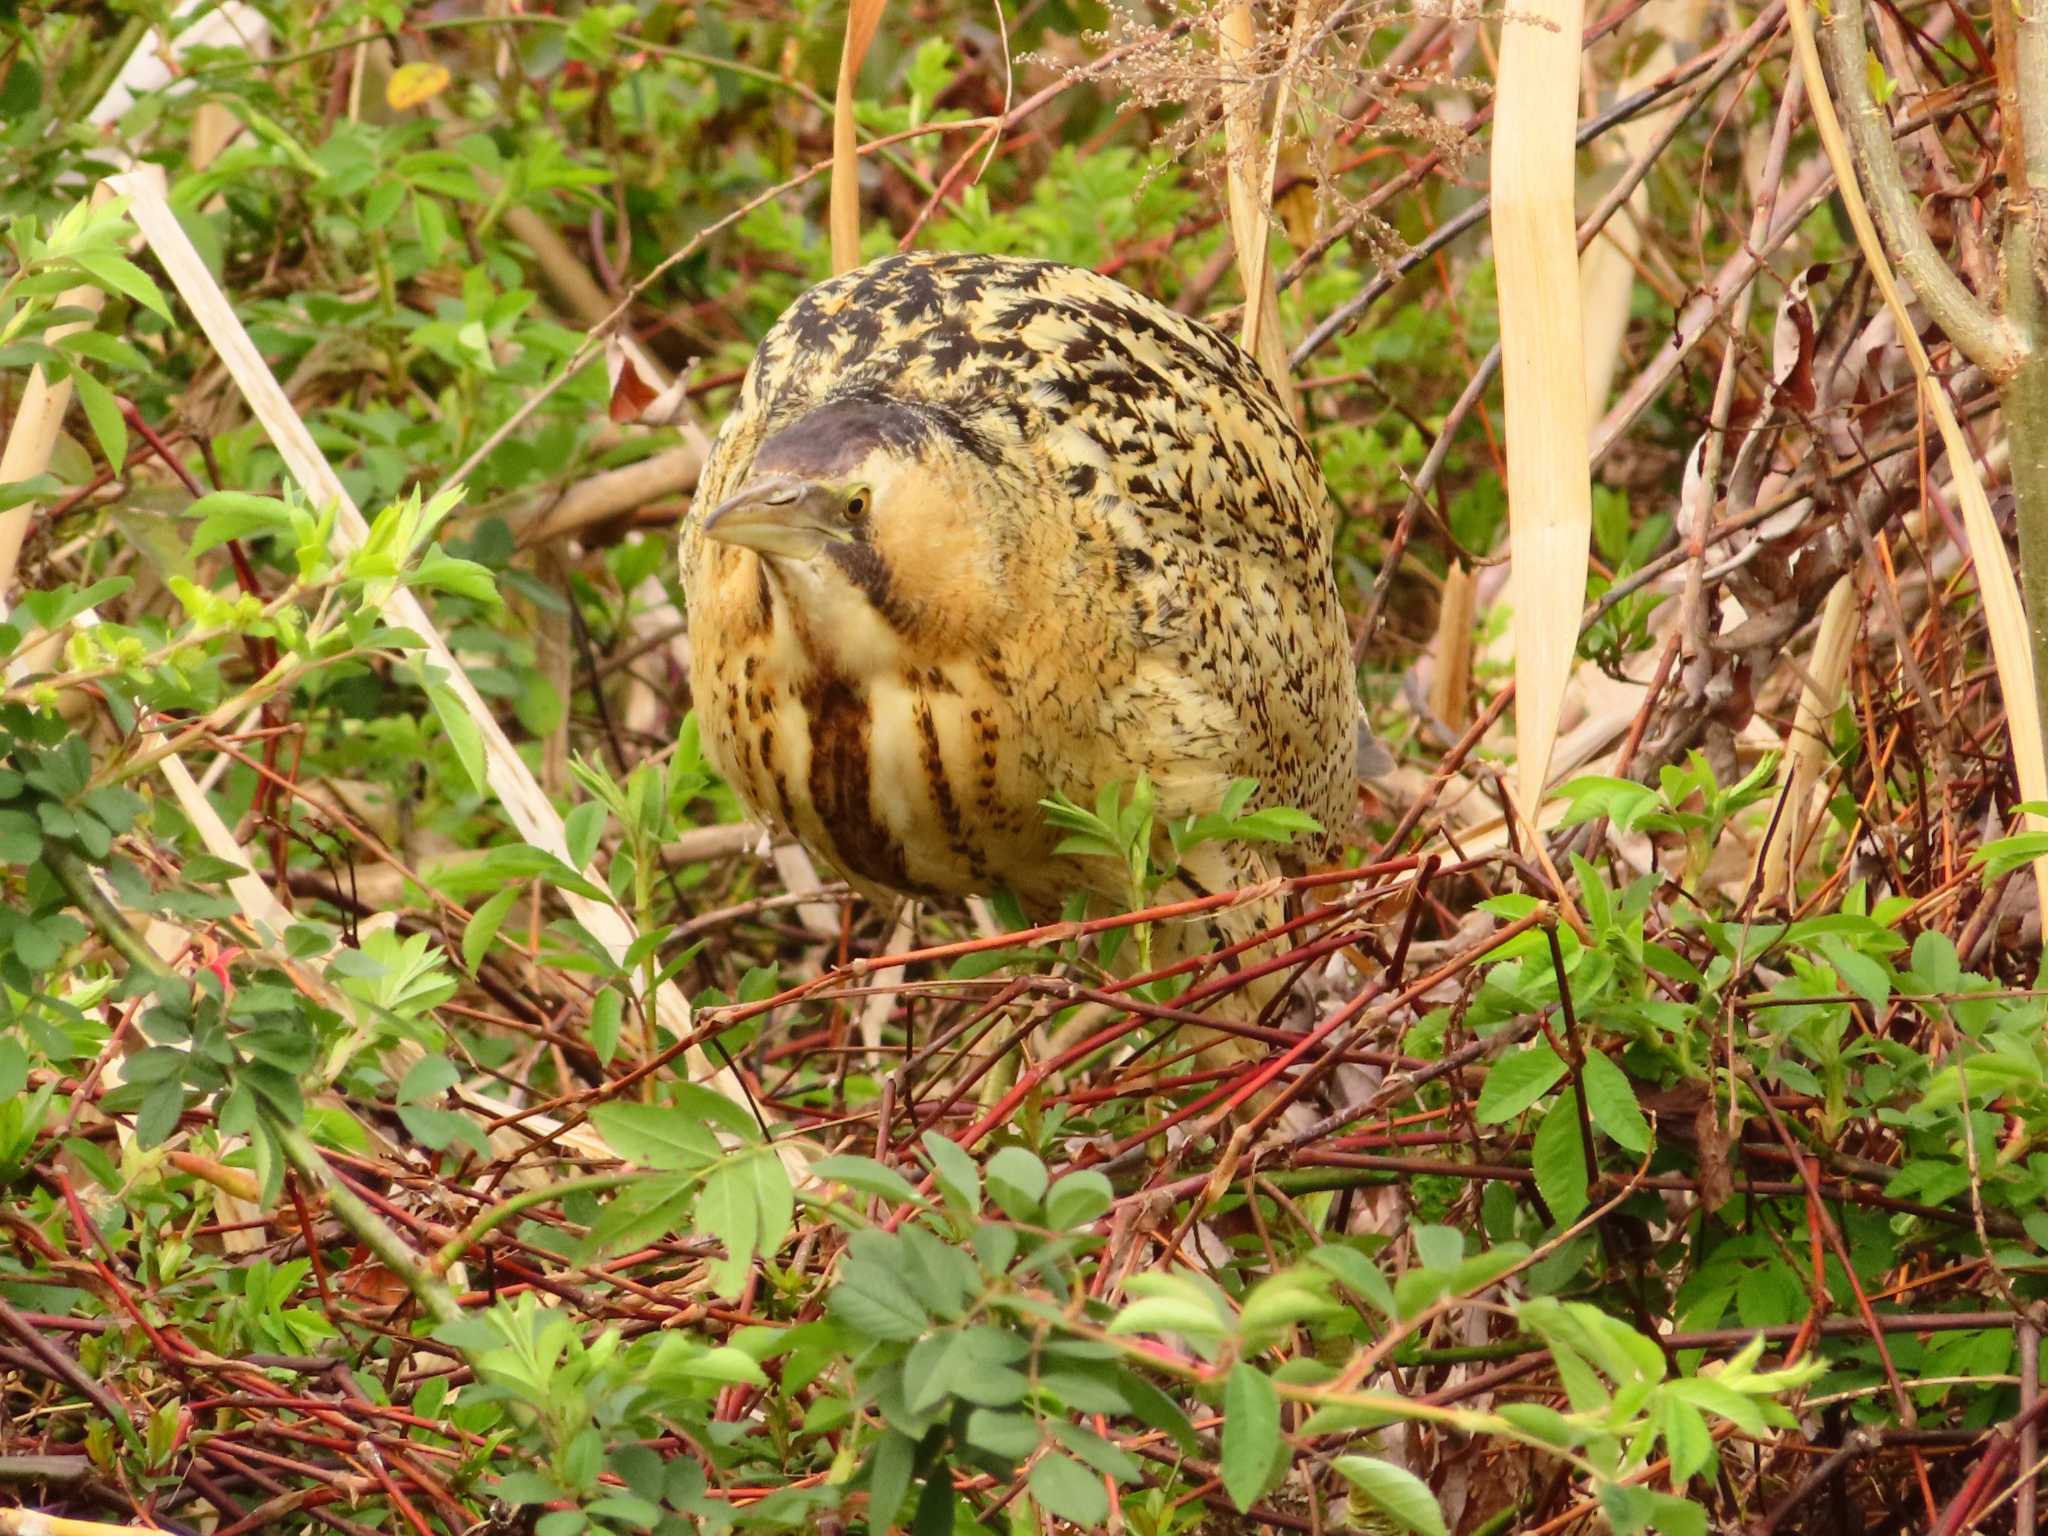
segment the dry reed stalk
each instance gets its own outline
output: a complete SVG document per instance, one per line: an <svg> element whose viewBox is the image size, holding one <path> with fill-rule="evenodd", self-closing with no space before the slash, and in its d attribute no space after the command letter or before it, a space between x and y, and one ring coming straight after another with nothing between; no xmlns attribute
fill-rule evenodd
<svg viewBox="0 0 2048 1536"><path fill-rule="evenodd" d="M1579 0L1541 0L1503 23L1491 173L1493 242L1499 298L1506 433L1516 696L1519 811L1533 826L1556 739L1583 606L1591 523L1586 387L1575 209L1575 130L1583 8Z"/></svg>
<svg viewBox="0 0 2048 1536"><path fill-rule="evenodd" d="M1445 576L1433 648L1434 664L1428 695L1429 708L1437 723L1455 733L1463 729L1469 709L1477 591L1475 579L1460 561L1453 561Z"/></svg>
<svg viewBox="0 0 2048 1536"><path fill-rule="evenodd" d="M28 480L47 471L73 391L69 377L52 383L40 365L32 370L0 457L0 485ZM9 611L7 599L28 527L41 503L30 499L0 512L0 618ZM56 302L59 308L81 308L89 312L87 318L50 327L41 337L45 344L54 346L66 336L90 328L106 298L98 286L83 286L66 291Z"/></svg>
<svg viewBox="0 0 2048 1536"><path fill-rule="evenodd" d="M2048 801L2048 752L2044 752L2040 704L2035 684L2031 641L2014 571L1986 495L1977 463L1911 319L1862 192L1822 66L1806 0L1786 0L1795 49L1824 149L1867 265L1897 323L1897 338L1912 365L1927 412L1933 417L1950 464L1991 641L1995 667L2004 701L2021 800L2028 802ZM2043 911L2048 913L2048 855L2034 861L2037 892ZM2048 819L2030 812L2025 823L2030 831L2048 830Z"/></svg>
<svg viewBox="0 0 2048 1536"><path fill-rule="evenodd" d="M315 506L338 508L333 551L345 557L366 539L368 526L282 390L168 205L160 169L152 167L111 179L106 186L129 199L128 211L283 459L296 484ZM483 744L487 785L524 841L570 863L563 822L417 598L403 587L394 589L383 605L389 621L422 637L426 661L438 670L473 722ZM561 896L576 918L620 964L636 937L630 919L616 906L562 890ZM678 988L669 982L649 1002L662 1026L681 1039L693 1032L692 1012ZM686 1058L691 1075L738 1102L747 1103L746 1090L729 1068L712 1069L700 1048L692 1048Z"/></svg>
<svg viewBox="0 0 2048 1536"><path fill-rule="evenodd" d="M1229 221L1245 300L1239 342L1259 362L1294 419L1301 420L1301 408L1280 336L1277 305L1270 271L1271 193L1278 162L1287 95L1312 7L1298 5L1277 93L1270 139L1261 139L1261 90L1253 67L1257 54L1256 24L1249 0L1237 0L1223 11L1218 22L1219 57L1224 75L1225 175Z"/></svg>
<svg viewBox="0 0 2048 1536"><path fill-rule="evenodd" d="M886 0L849 0L845 39L840 60L834 109L833 160L830 184L829 221L833 272L847 272L860 265L860 221L857 136L854 114L859 71L875 34Z"/></svg>
<svg viewBox="0 0 2048 1536"><path fill-rule="evenodd" d="M1636 276L1636 262L1643 246L1643 225L1651 213L1647 185L1639 181L1616 216L1610 219L1580 258L1588 415L1597 415L1606 404L1628 326ZM1614 100L1624 100L1662 79L1677 63L1677 44L1695 42L1704 12L1699 0L1649 0L1639 19L1644 28L1657 34L1658 43L1627 78L1613 87ZM1679 103L1626 121L1599 142L1602 163L1624 166L1654 146Z"/></svg>

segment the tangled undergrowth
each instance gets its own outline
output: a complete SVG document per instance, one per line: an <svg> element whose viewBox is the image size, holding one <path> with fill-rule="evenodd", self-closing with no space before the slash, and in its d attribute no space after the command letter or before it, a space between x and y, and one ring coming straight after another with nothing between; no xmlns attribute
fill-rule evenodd
<svg viewBox="0 0 2048 1536"><path fill-rule="evenodd" d="M1008 903L878 914L761 837L702 761L688 714L670 533L754 339L823 267L823 164L837 21L801 8L632 6L455 16L345 0L315 15L227 7L228 28L176 57L183 90L108 94L147 21L0 8L0 395L12 424L0 501L0 667L0 1491L25 1509L179 1532L771 1529L1405 1530L1429 1535L2033 1528L2048 1220L2048 1074L2034 870L1949 467L1925 429L1897 335L1828 210L1832 182L1790 80L1781 6L1709 30L1647 5L1594 18L1588 163L1631 233L1596 469L1596 579L1549 807L1536 829L1504 816L1515 723L1501 636L1495 315L1474 170L1488 34L1466 15L1320 8L1404 93L1304 91L1347 126L1276 181L1276 271L1308 427L1336 497L1366 693L1398 765L1368 787L1354 859L1289 883L1291 922L1259 946L1131 978L1107 961L1207 903L1148 904L1180 849L1245 826L1156 827L1140 785L1053 814L1132 866L1132 906L1029 929ZM869 241L1019 251L1094 266L1200 315L1238 303L1218 199L1154 137L1209 143L1198 27L1109 37L1090 8L1038 4L996 29L971 8L887 17L862 106ZM1880 26L1891 96L1964 271L1983 259L1958 197L1997 153L1986 53L1963 12L1898 6ZM147 197L91 198L129 155L164 170L171 211L370 526L298 491L157 235L134 243ZM18 474L37 368L74 392L38 463ZM1991 382L1955 366L1945 384L1980 444L1997 440ZM1214 1005L1279 972L1284 1004L1245 1024ZM1211 1028L1252 1042L1219 1064Z"/></svg>

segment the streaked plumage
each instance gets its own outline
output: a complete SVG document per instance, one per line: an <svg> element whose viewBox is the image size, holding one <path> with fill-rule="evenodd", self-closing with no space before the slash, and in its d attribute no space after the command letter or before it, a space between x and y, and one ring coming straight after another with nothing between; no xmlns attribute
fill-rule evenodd
<svg viewBox="0 0 2048 1536"><path fill-rule="evenodd" d="M1007 886L1042 913L1080 885L1122 890L1106 873L1057 856L1038 802L1057 790L1086 803L1102 784L1150 775L1166 817L1210 809L1232 777L1257 777L1260 803L1299 806L1337 833L1352 823L1360 714L1332 561L1332 516L1316 463L1254 362L1230 341L1107 278L1054 263L970 255L889 257L807 291L766 336L706 467L682 546L695 702L709 755L749 806L868 891L958 895ZM1262 853L1220 849L1190 873L1200 885L1263 873Z"/></svg>

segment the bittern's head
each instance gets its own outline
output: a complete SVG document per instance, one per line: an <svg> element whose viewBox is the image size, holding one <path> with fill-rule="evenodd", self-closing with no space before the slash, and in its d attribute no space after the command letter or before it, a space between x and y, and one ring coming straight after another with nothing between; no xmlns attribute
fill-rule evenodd
<svg viewBox="0 0 2048 1536"><path fill-rule="evenodd" d="M927 404L849 397L820 406L765 438L740 488L709 511L701 528L706 539L758 558L773 589L808 622L842 641L867 628L870 614L901 639L979 628L995 619L991 609L1002 567L999 455L949 413Z"/></svg>

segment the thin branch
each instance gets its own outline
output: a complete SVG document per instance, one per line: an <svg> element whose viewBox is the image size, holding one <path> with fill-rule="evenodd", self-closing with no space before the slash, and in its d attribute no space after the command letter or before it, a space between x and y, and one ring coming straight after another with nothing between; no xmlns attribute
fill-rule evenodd
<svg viewBox="0 0 2048 1536"><path fill-rule="evenodd" d="M1832 85L1870 205L1901 274L1942 330L1964 355L1995 377L2005 378L2020 362L2021 346L2008 325L1963 285L1924 227L1915 198L1908 187L1893 138L1893 127L1871 92L1863 0L1839 0L1825 17L1823 28Z"/></svg>

